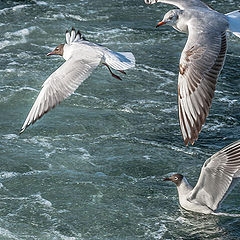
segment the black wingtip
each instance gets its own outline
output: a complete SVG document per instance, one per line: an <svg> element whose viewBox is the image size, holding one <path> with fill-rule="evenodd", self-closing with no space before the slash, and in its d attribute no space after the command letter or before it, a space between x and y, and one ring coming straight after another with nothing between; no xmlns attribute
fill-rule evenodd
<svg viewBox="0 0 240 240"><path fill-rule="evenodd" d="M25 129L21 129L19 133L19 137L25 130Z"/></svg>

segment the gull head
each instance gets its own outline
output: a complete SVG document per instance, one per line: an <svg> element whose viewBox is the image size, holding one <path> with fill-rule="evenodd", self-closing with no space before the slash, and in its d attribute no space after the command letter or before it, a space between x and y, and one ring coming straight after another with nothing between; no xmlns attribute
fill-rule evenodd
<svg viewBox="0 0 240 240"><path fill-rule="evenodd" d="M175 174L170 177L166 177L168 178L163 179L163 181L170 181L174 182L177 186L181 186L180 185L182 181L184 176L180 174Z"/></svg>
<svg viewBox="0 0 240 240"><path fill-rule="evenodd" d="M54 55L58 55L63 56L63 54L64 44L60 44L60 45L56 47L53 51L47 54L47 56Z"/></svg>
<svg viewBox="0 0 240 240"><path fill-rule="evenodd" d="M162 25L166 24L172 26L176 26L178 20L180 15L182 12L182 10L178 9L173 9L166 13L162 21L159 22L156 26L156 28Z"/></svg>

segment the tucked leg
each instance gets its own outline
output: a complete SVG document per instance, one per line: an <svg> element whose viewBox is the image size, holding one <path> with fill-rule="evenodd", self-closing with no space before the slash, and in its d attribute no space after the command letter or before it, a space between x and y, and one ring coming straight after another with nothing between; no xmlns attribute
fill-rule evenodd
<svg viewBox="0 0 240 240"><path fill-rule="evenodd" d="M102 64L105 65L108 69L113 77L119 80L122 80L120 77L112 72L108 64L104 63Z"/></svg>

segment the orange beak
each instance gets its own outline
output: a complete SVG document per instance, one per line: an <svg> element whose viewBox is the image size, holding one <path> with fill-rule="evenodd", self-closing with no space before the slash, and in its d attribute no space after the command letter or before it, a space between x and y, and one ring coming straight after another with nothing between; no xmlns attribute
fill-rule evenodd
<svg viewBox="0 0 240 240"><path fill-rule="evenodd" d="M164 22L162 21L160 22L156 25L156 28L167 23Z"/></svg>

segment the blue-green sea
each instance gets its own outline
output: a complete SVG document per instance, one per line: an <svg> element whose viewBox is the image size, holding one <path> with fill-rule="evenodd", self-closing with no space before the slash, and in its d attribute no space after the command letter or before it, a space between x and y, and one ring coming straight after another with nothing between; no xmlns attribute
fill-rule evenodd
<svg viewBox="0 0 240 240"><path fill-rule="evenodd" d="M175 171L186 175L190 183L195 184L205 160L223 147L240 138L240 39L228 33L228 51L225 64L217 85L210 113L197 141L193 146L185 146L180 132L177 103L177 84L179 57L188 37L167 26L156 29L156 24L172 6L162 4L146 5L143 0L71 0L67 1L59 0L0 0L0 240L108 240L197 239L233 240L240 239L240 218L235 218L204 215L187 212L179 207L176 186L161 180ZM78 28L88 40L101 44L115 51L132 51L136 59L136 67L126 71L127 75L122 75L122 81L112 78L105 66L99 66L74 94L44 116L21 135L19 131L43 83L64 61L60 56L47 57L46 54L65 41L65 31L73 27ZM240 213L240 189L239 184L222 204L221 212ZM226 13L240 8L240 1L226 0L205 0L208 4L219 12Z"/></svg>

